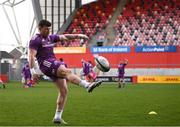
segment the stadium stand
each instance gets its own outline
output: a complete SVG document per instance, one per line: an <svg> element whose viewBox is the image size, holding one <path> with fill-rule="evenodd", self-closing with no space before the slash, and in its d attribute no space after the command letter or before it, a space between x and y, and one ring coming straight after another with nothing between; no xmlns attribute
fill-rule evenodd
<svg viewBox="0 0 180 127"><path fill-rule="evenodd" d="M111 18L113 13L116 9L117 4L119 0L98 0L98 1L90 3L90 4L85 5L78 9L78 10L72 22L69 26L65 33L80 33L88 35L90 39L93 35L94 35L99 32L103 29L108 25L109 21ZM76 39L74 43L70 43L69 46L79 46L81 42L80 42L79 38L77 41Z"/></svg>
<svg viewBox="0 0 180 127"><path fill-rule="evenodd" d="M123 9L123 11L119 16L114 27L116 33L116 37L114 42L113 44L114 46L127 45L131 46L140 45L144 45L142 46L149 45L179 45L180 41L180 36L179 38L180 32L180 1L178 0L130 0L128 1L127 1L126 5Z"/></svg>

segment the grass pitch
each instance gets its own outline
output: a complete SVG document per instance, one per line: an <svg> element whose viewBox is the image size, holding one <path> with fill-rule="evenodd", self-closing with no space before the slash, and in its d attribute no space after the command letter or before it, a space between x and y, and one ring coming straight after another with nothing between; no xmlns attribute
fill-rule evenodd
<svg viewBox="0 0 180 127"><path fill-rule="evenodd" d="M63 118L67 121L69 126L122 126L141 126L169 126L180 125L180 84L172 85L174 84L146 84L128 85L122 89L118 89L116 83L104 83L103 85L93 91L93 93L88 93L82 88L77 86L69 85L69 89L68 100L63 114ZM19 82L10 82L6 89L0 89L0 126L10 126L14 125L19 126L52 126L56 125L52 123L52 117L53 119L56 103L57 91L55 86L50 82L42 82L34 88L24 89ZM151 111L157 112L157 115L151 115L147 114Z"/></svg>

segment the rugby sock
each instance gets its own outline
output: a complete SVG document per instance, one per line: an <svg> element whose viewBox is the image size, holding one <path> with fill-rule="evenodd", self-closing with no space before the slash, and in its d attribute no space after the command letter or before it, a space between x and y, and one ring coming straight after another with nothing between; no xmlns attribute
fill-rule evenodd
<svg viewBox="0 0 180 127"><path fill-rule="evenodd" d="M59 110L61 111L56 111L54 118L56 119L59 118L61 119L62 117L63 110Z"/></svg>
<svg viewBox="0 0 180 127"><path fill-rule="evenodd" d="M81 86L85 88L89 88L88 87L90 83L85 80L80 80L82 81L78 84Z"/></svg>

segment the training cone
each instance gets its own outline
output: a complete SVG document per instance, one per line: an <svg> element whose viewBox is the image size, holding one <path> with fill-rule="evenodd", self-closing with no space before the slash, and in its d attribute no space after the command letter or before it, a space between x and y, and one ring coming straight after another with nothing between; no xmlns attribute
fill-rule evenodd
<svg viewBox="0 0 180 127"><path fill-rule="evenodd" d="M152 115L156 115L158 114L154 111L149 112L148 114Z"/></svg>

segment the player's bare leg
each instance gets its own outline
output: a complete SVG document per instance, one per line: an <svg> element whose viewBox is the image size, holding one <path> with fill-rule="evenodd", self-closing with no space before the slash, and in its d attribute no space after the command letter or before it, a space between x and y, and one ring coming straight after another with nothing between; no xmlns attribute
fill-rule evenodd
<svg viewBox="0 0 180 127"><path fill-rule="evenodd" d="M66 79L58 79L55 83L58 89L59 93L58 92L57 102L56 111L53 121L54 123L58 123L67 124L62 118L62 115L64 107L66 103L68 90L67 86Z"/></svg>
<svg viewBox="0 0 180 127"><path fill-rule="evenodd" d="M24 88L29 88L29 86L27 84L28 80L27 82L27 79L25 79Z"/></svg>
<svg viewBox="0 0 180 127"><path fill-rule="evenodd" d="M26 84L29 88L30 87L32 86L30 79L27 79Z"/></svg>
<svg viewBox="0 0 180 127"><path fill-rule="evenodd" d="M118 84L118 88L121 88L121 82L119 80Z"/></svg>
<svg viewBox="0 0 180 127"><path fill-rule="evenodd" d="M123 80L124 79L120 78L118 84L118 88L122 88L123 86Z"/></svg>
<svg viewBox="0 0 180 127"><path fill-rule="evenodd" d="M123 80L122 78L121 83L121 88L123 88L124 87Z"/></svg>
<svg viewBox="0 0 180 127"><path fill-rule="evenodd" d="M83 87L87 89L88 92L92 92L94 88L95 88L101 84L103 82L101 81L90 83L85 80L81 80L80 77L79 77L71 72L71 70L63 66L61 66L58 68L57 75L59 77L64 77L68 79L68 81L69 81L74 84L77 85L83 86Z"/></svg>
<svg viewBox="0 0 180 127"><path fill-rule="evenodd" d="M122 84L124 89L125 86L125 80L123 78L123 80Z"/></svg>
<svg viewBox="0 0 180 127"><path fill-rule="evenodd" d="M85 77L86 81L87 81L91 83L95 81L96 77L94 75L94 78L91 72L90 74L89 74Z"/></svg>

